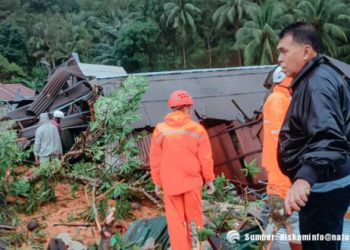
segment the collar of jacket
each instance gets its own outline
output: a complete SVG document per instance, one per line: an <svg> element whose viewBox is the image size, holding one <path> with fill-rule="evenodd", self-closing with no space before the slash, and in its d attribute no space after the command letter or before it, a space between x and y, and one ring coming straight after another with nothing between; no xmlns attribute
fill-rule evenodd
<svg viewBox="0 0 350 250"><path fill-rule="evenodd" d="M317 66L326 58L322 55L318 54L308 62L306 63L302 69L297 75L294 79L294 80L291 84L292 91L294 92L294 91L302 80L310 74L315 68Z"/></svg>

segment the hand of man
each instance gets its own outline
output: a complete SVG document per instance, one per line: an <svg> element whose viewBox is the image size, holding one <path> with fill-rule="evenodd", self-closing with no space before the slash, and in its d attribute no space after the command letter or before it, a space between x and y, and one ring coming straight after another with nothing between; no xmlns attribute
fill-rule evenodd
<svg viewBox="0 0 350 250"><path fill-rule="evenodd" d="M206 185L206 190L209 195L213 194L215 191L215 187L212 181L211 181L207 183L206 183L205 187Z"/></svg>
<svg viewBox="0 0 350 250"><path fill-rule="evenodd" d="M284 202L285 208L285 213L290 216L293 211L300 211L300 208L306 205L307 200L308 202L308 197L310 193L310 184L306 181L302 179L297 179L293 184L291 188L290 188L286 198Z"/></svg>
<svg viewBox="0 0 350 250"><path fill-rule="evenodd" d="M156 194L159 198L163 198L161 197L163 196L161 187L160 187L157 185L155 185L155 189L154 190Z"/></svg>

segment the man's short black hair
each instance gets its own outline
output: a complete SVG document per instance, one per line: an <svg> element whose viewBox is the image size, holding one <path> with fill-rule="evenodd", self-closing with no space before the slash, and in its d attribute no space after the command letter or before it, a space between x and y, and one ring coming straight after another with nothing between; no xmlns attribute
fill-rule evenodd
<svg viewBox="0 0 350 250"><path fill-rule="evenodd" d="M292 35L293 39L298 43L306 44L307 45L311 45L316 52L320 52L322 48L322 42L319 34L315 27L311 24L306 23L302 22L298 22L291 24L284 28L279 34L279 38L281 39L287 35Z"/></svg>

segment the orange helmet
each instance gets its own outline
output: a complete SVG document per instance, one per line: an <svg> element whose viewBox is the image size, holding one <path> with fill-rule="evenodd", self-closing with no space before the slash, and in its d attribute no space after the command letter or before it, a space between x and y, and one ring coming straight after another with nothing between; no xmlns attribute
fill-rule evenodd
<svg viewBox="0 0 350 250"><path fill-rule="evenodd" d="M168 106L171 108L187 105L193 105L193 100L191 96L187 91L183 90L176 90L178 91L174 91L169 97L168 102Z"/></svg>

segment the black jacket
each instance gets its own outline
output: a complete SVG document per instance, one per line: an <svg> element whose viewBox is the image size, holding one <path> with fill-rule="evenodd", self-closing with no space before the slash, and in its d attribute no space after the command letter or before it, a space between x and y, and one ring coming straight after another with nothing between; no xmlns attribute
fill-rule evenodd
<svg viewBox="0 0 350 250"><path fill-rule="evenodd" d="M316 182L324 182L339 179L350 174L350 82L340 70L330 63L328 59L323 56L318 55L304 66L304 67L295 78L291 86L293 95L290 106L280 132L278 150L278 158L281 171L289 177L292 181L301 178L306 180L312 185Z"/></svg>

